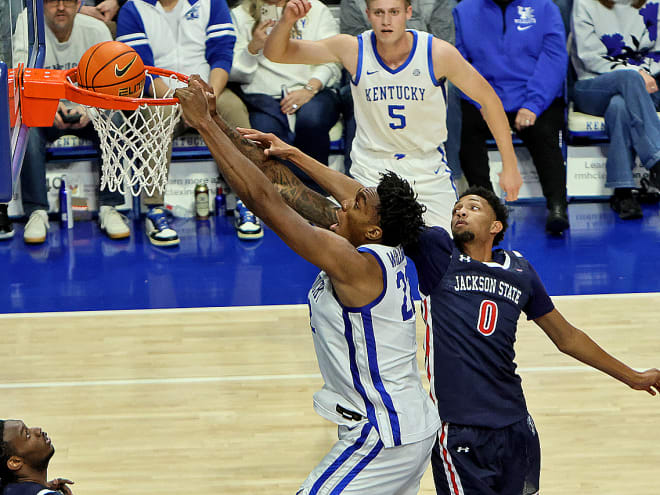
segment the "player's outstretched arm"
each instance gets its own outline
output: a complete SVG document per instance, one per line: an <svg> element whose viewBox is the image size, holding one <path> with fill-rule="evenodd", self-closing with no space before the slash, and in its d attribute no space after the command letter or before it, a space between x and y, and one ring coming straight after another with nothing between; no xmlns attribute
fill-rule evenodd
<svg viewBox="0 0 660 495"><path fill-rule="evenodd" d="M500 186L506 194L506 199L510 201L516 200L523 181L517 166L517 161L512 142L509 124L500 99L490 85L463 57L457 49L448 43L434 38L433 43L433 60L437 78L445 76L464 93L469 97L481 105L482 114L496 142L499 151L502 157L502 171L500 175Z"/></svg>
<svg viewBox="0 0 660 495"><path fill-rule="evenodd" d="M291 170L281 163L265 156L263 148L244 138L221 117L215 110L216 101L213 88L197 75L192 75L189 81L197 81L207 93L207 102L211 116L219 128L228 137L231 142L244 156L250 160L268 177L278 190L289 206L309 221L316 225L327 229L336 222L336 212L337 206L331 201L320 194L310 189L299 180Z"/></svg>
<svg viewBox="0 0 660 495"><path fill-rule="evenodd" d="M263 146L265 155L269 157L276 157L288 160L297 166L340 203L345 200L354 198L358 190L364 187L359 182L329 167L324 165L295 147L284 142L272 133L264 133L254 129L247 129L237 128L238 132L246 139L258 142Z"/></svg>
<svg viewBox="0 0 660 495"><path fill-rule="evenodd" d="M311 65L327 63L342 63L350 73L354 74L357 63L357 39L352 36L340 34L321 40L292 40L290 36L292 28L296 22L307 14L311 6L308 0L289 0L285 7L281 18L274 26L265 43L263 50L264 56L273 62Z"/></svg>
<svg viewBox="0 0 660 495"><path fill-rule="evenodd" d="M660 391L660 369L651 369L641 372L632 369L606 352L586 334L569 323L557 310L553 309L552 311L541 317L534 320L544 331L555 344L560 351L615 378L636 390L644 390L653 395Z"/></svg>
<svg viewBox="0 0 660 495"><path fill-rule="evenodd" d="M361 254L344 238L332 232L311 226L307 221L288 206L270 181L258 167L238 150L224 132L218 126L210 115L206 93L199 81L191 81L188 88L178 88L174 96L179 99L186 122L197 130L205 141L224 178L249 209L262 219L273 231L299 255L328 273L332 280L341 286L346 285L352 287L374 280L374 275L382 278L378 264L375 260Z"/></svg>

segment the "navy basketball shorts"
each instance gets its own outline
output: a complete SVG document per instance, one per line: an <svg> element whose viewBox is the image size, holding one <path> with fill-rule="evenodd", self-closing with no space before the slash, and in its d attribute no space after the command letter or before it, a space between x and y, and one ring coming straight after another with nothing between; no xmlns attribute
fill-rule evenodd
<svg viewBox="0 0 660 495"><path fill-rule="evenodd" d="M459 425L443 422L432 455L431 462L437 495L534 495L539 493L540 459L540 445L538 435L532 417L528 417L507 427L499 429Z"/></svg>

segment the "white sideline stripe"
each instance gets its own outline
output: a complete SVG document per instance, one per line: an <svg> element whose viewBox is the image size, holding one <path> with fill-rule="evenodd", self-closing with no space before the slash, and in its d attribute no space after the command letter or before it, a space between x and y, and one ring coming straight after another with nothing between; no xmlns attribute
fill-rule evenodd
<svg viewBox="0 0 660 495"><path fill-rule="evenodd" d="M0 314L0 319L17 318L48 317L81 317L101 315L119 315L123 314L127 315L180 313L195 312L247 312L272 311L282 309L289 309L294 310L303 308L307 311L307 304L294 304L290 305L239 306L233 307L211 307L189 308L168 308L124 310L109 310L87 311L30 313L6 313ZM606 294L580 295L552 296L552 300L593 299L617 299L638 298L655 297L660 296L660 292L648 293ZM417 309L419 309L420 301L416 300Z"/></svg>
<svg viewBox="0 0 660 495"><path fill-rule="evenodd" d="M105 386L155 385L164 384L172 385L177 384L185 384L231 382L260 381L312 379L321 379L321 373L312 374L255 375L211 377L167 378L108 380L74 381L50 382L6 383L0 383L0 389L62 388ZM597 371L586 366L559 366L557 367L541 367L519 368L518 371L525 373L564 372L572 372ZM424 372L420 369L420 375L424 378Z"/></svg>

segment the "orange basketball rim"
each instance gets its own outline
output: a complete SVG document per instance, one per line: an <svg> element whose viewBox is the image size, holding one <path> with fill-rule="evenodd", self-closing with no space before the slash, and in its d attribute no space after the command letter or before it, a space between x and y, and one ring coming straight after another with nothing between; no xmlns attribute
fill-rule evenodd
<svg viewBox="0 0 660 495"><path fill-rule="evenodd" d="M108 95L89 90L76 86L77 80L77 68L66 70L61 70L26 68L20 66L10 70L9 81L10 109L17 102L13 102L16 86L19 90L20 104L23 123L29 127L48 127L52 126L58 106L59 100L63 99L92 107L120 110L135 110L145 105L154 105L158 106L173 105L178 103L178 98L143 98ZM188 82L188 76L170 70L146 66L145 70L148 75L179 79L183 82Z"/></svg>

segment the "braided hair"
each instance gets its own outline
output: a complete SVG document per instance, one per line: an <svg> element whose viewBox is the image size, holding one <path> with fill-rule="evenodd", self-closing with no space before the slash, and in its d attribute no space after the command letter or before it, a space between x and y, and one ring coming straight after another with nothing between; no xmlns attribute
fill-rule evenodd
<svg viewBox="0 0 660 495"><path fill-rule="evenodd" d="M380 225L383 232L382 241L384 245L391 246L401 245L405 248L417 244L419 237L425 226L422 215L426 211L426 207L417 201L417 195L413 190L409 182L391 171L381 174L381 179L377 187L380 203L378 210L380 217Z"/></svg>

